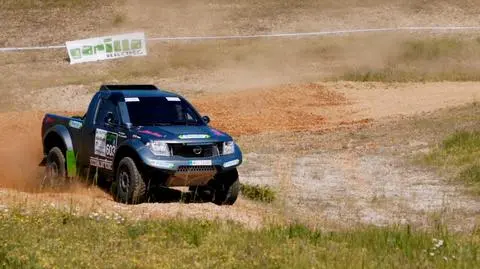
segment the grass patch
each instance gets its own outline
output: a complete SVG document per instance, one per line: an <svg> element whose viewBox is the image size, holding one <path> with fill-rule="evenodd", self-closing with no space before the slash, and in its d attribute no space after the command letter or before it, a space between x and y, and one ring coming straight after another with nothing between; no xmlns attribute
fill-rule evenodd
<svg viewBox="0 0 480 269"><path fill-rule="evenodd" d="M255 230L251 230L231 222L203 221L204 220L122 221L104 218L88 218L57 211L48 211L27 214L17 210L0 214L0 267L5 268L198 268L392 268L478 268L480 264L480 231L475 231L470 234L450 234L443 228L430 231L417 231L409 227L368 227L353 229L349 231L327 232L297 224L282 226L268 226Z"/></svg>
<svg viewBox="0 0 480 269"><path fill-rule="evenodd" d="M460 179L468 184L473 185L474 185L480 193L480 164L477 163L469 166L465 168L460 172L458 177Z"/></svg>
<svg viewBox="0 0 480 269"><path fill-rule="evenodd" d="M426 60L434 60L443 57L454 57L459 55L466 44L466 42L458 39L450 38L436 38L432 39L420 40L416 40L406 41L403 45L403 51L400 58L411 61Z"/></svg>
<svg viewBox="0 0 480 269"><path fill-rule="evenodd" d="M422 161L427 164L451 170L457 174L456 178L471 186L475 192L480 193L480 131L474 131L468 132L466 131L462 131L453 134L446 138L439 147L423 157Z"/></svg>
<svg viewBox="0 0 480 269"><path fill-rule="evenodd" d="M465 131L461 131L453 134L447 137L438 148L425 156L425 162L437 166L450 166L459 167L472 164L480 159L480 132L476 131L469 132Z"/></svg>
<svg viewBox="0 0 480 269"><path fill-rule="evenodd" d="M480 73L468 71L457 70L433 72L428 72L417 70L414 68L408 69L410 68L389 67L380 69L366 68L359 68L348 71L339 77L334 78L329 80L344 80L349 81L372 82L430 82L453 81L480 81Z"/></svg>
<svg viewBox="0 0 480 269"><path fill-rule="evenodd" d="M241 194L245 197L251 200L263 202L270 203L274 201L276 197L276 192L269 187L270 186L266 186L252 185L243 183L242 185L241 183Z"/></svg>
<svg viewBox="0 0 480 269"><path fill-rule="evenodd" d="M398 82L452 81L480 81L480 77L477 64L480 54L480 45L477 39L459 36L446 36L448 37L426 38L406 39L390 46L390 51L387 51L388 55L384 55L380 63L374 63L370 67L368 62L356 68L349 68L336 78L334 75L334 80L363 81Z"/></svg>

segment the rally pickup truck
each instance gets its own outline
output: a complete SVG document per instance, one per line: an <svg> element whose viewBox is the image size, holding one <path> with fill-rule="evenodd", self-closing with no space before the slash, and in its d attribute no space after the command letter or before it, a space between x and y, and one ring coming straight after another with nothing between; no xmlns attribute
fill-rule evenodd
<svg viewBox="0 0 480 269"><path fill-rule="evenodd" d="M174 186L189 186L191 191L206 193L213 203L220 205L231 205L236 201L240 186L237 168L242 162L241 150L228 134L207 126L210 120L208 116L200 116L193 106L180 95L162 90L153 85L102 85L99 91L94 95L86 113L83 117L66 117L50 114L44 116L42 128L42 136L46 176L50 181L63 180L95 172L96 178L110 183L114 199L123 203L138 203L145 202L151 186L169 187Z"/></svg>

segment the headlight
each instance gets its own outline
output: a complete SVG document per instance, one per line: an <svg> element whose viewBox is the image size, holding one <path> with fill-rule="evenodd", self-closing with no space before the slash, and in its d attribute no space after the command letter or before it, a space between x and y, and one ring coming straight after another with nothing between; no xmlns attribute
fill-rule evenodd
<svg viewBox="0 0 480 269"><path fill-rule="evenodd" d="M170 152L168 145L166 142L158 141L154 141L146 144L146 145L151 151L154 155L159 156L169 156L171 155Z"/></svg>
<svg viewBox="0 0 480 269"><path fill-rule="evenodd" d="M233 141L227 141L229 142L224 142L223 145L223 155L233 154L235 151L235 145Z"/></svg>

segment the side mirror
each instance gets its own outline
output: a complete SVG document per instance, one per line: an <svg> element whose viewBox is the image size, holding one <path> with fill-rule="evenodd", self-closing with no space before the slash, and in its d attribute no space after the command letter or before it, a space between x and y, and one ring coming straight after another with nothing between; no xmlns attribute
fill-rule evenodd
<svg viewBox="0 0 480 269"><path fill-rule="evenodd" d="M108 112L105 117L104 120L104 121L106 125L110 125L113 124L114 118L113 114L112 112Z"/></svg>
<svg viewBox="0 0 480 269"><path fill-rule="evenodd" d="M210 120L209 116L203 116L202 119L207 125L210 121Z"/></svg>

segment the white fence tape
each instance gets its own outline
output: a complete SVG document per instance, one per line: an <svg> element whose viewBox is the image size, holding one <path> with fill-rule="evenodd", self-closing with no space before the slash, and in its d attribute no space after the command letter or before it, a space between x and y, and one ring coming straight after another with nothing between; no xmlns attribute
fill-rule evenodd
<svg viewBox="0 0 480 269"><path fill-rule="evenodd" d="M270 38L293 37L321 36L328 35L339 35L357 33L380 32L409 31L428 31L432 32L453 31L475 31L480 30L480 26L448 26L428 27L419 26L415 27L403 27L381 28L360 29L342 30L312 32L294 33L280 33L249 35L240 35L218 36L196 36L174 37L160 37L148 38L147 41L170 41L181 40L185 41L194 40L217 40L240 39ZM39 50L58 49L65 48L65 45L53 45L49 46L21 47L16 47L0 48L0 52L18 51Z"/></svg>
<svg viewBox="0 0 480 269"><path fill-rule="evenodd" d="M471 26L467 27L463 26L461 27L408 27L386 28L357 29L347 30L325 31L315 32L293 33L264 34L252 35L243 35L221 36L207 36L197 37L193 36L187 37L164 37L150 38L147 40L158 41L181 40L198 40L221 39L248 39L257 38L280 37L301 37L312 36L333 35L337 35L355 33L377 32L408 31L449 31L456 30L454 31L463 30L480 30L480 26Z"/></svg>
<svg viewBox="0 0 480 269"><path fill-rule="evenodd" d="M53 45L51 46L45 46L27 47L14 47L4 48L0 48L0 52L19 51L38 50L58 49L59 49L67 47L64 45Z"/></svg>

